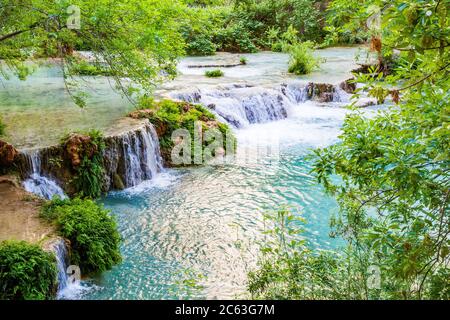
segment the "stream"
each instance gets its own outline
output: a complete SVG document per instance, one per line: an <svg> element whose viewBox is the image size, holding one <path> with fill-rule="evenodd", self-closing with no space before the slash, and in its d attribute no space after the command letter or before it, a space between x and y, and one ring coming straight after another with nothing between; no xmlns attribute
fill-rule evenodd
<svg viewBox="0 0 450 320"><path fill-rule="evenodd" d="M308 76L296 77L286 74L288 55L272 53L247 54L248 65L225 69L225 78L209 79L203 76L205 68L191 68L196 64L211 64L234 60L242 55L220 54L213 57L183 59L179 66L181 75L175 80L165 84L157 90L157 95L201 103L210 107L220 120L228 122L235 132L238 142L238 154L247 155L225 164L178 169L164 169L155 177L123 191L110 193L98 201L106 206L117 219L120 232L124 240L121 247L124 262L96 277L82 281L81 285L66 288L59 298L66 299L222 299L245 298L247 272L255 268L266 226L262 213L272 212L286 206L307 220L303 237L314 250L337 248L342 240L329 238L329 219L338 209L335 200L327 196L311 174L312 164L308 157L312 149L336 143L344 119L349 110L342 108L349 102L349 95L336 88L331 102L321 103L307 99L305 86L308 82L337 84L351 77L350 71L356 67L357 48L333 48L316 52L327 60L319 70ZM80 111L68 102L61 84L56 82L57 71L42 71L24 83L15 82L0 93L6 109L6 121L13 118L19 129L33 117L49 121L47 126L40 125L35 131L16 131L11 139L23 148L52 144L61 133L71 128L105 128L131 108L120 96L108 90L104 79L91 79L96 85L96 91L87 110ZM47 109L63 118L64 129L38 109L47 98L39 96L33 104L27 89L19 98L12 99L15 90L22 90L31 83L48 88L51 103L59 103L59 108ZM379 107L371 107L363 110L369 115Z"/></svg>

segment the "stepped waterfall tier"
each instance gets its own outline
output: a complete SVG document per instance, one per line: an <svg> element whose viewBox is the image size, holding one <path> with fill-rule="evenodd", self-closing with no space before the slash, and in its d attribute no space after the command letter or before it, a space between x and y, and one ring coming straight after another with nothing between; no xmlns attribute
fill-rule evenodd
<svg viewBox="0 0 450 320"><path fill-rule="evenodd" d="M147 120L144 123L133 130L124 132L117 135L111 136L106 138L106 148L104 154L105 173L106 183L109 187L108 189L113 189L118 187L114 181L119 177L125 188L136 186L146 180L151 180L163 169L158 137L154 128Z"/></svg>
<svg viewBox="0 0 450 320"><path fill-rule="evenodd" d="M102 155L103 161L102 190L106 192L111 190L129 188L137 185L146 180L152 179L163 169L158 138L154 128L148 121L138 121L120 127L111 131L104 139L105 149ZM24 185L26 190L47 199L57 196L64 198L66 193L71 195L75 192L70 182L75 173L71 166L70 156L64 144L35 150L25 150L19 153L20 169L25 180Z"/></svg>
<svg viewBox="0 0 450 320"><path fill-rule="evenodd" d="M171 93L171 97L184 101L195 103L200 103L208 107L222 119L237 128L245 127L251 124L262 123L284 119L288 117L288 112L292 109L293 105L310 100L318 101L322 103L337 102L349 102L349 94L342 89L342 85L335 85L311 83L306 84L292 82L275 87L244 85L232 85L209 88L200 88L178 92Z"/></svg>
<svg viewBox="0 0 450 320"><path fill-rule="evenodd" d="M28 178L23 182L24 187L27 191L42 197L46 199L50 199L55 196L59 196L61 198L67 198L62 188L54 181L43 175L44 174L42 169L41 162L41 152L38 150L24 151L23 153L25 160L26 166L26 170Z"/></svg>

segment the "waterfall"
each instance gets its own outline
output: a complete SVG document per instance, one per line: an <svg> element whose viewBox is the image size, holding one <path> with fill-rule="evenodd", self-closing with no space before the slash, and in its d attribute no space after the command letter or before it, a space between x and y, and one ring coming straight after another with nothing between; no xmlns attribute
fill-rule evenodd
<svg viewBox="0 0 450 320"><path fill-rule="evenodd" d="M57 269L58 291L58 297L68 285L68 278L67 271L68 263L67 265L68 255L67 246L63 239L59 239L58 241L55 241L52 247L54 253L56 257L57 265Z"/></svg>
<svg viewBox="0 0 450 320"><path fill-rule="evenodd" d="M27 165L30 171L29 176L23 183L25 190L32 193L49 200L55 196L59 196L61 198L66 198L64 191L52 180L44 176L42 172L41 161L41 156L39 150L32 150L30 151L24 152L26 159Z"/></svg>
<svg viewBox="0 0 450 320"><path fill-rule="evenodd" d="M224 120L237 128L246 126L255 123L263 123L282 119L286 118L291 104L290 100L279 90L270 88L244 86L232 86L210 90L202 90L198 89L192 92L183 92L174 94L174 98L193 103L201 103L211 109L219 118Z"/></svg>
<svg viewBox="0 0 450 320"><path fill-rule="evenodd" d="M254 123L264 123L283 119L287 117L290 111L294 106L311 99L323 102L348 102L348 94L337 86L322 84L293 82L286 84L282 84L276 87L257 87L246 85L234 85L211 88L195 88L194 90L172 93L170 97L180 100L192 103L200 103L207 107L219 117L219 119L227 122L237 128L245 127Z"/></svg>
<svg viewBox="0 0 450 320"><path fill-rule="evenodd" d="M60 300L68 300L79 299L83 293L88 291L92 288L85 284L79 279L77 277L82 275L73 273L76 270L69 268L69 256L68 247L66 243L63 238L59 238L54 241L50 244L50 249L56 257L57 273L57 279L58 285L56 298ZM69 277L68 275L72 272L73 276ZM76 277L72 279L71 277Z"/></svg>
<svg viewBox="0 0 450 320"><path fill-rule="evenodd" d="M124 172L123 176L125 187L132 187L137 185L144 181L154 178L156 174L162 170L162 159L160 153L159 140L156 132L152 125L149 124L137 130L125 133L122 143L123 145Z"/></svg>

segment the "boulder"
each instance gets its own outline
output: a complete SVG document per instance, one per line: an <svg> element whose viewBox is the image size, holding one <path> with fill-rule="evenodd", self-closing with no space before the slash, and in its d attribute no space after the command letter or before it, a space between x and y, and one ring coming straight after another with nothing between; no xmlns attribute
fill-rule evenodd
<svg viewBox="0 0 450 320"><path fill-rule="evenodd" d="M14 162L18 153L18 151L10 144L4 141L0 140L0 167L7 167L11 166Z"/></svg>

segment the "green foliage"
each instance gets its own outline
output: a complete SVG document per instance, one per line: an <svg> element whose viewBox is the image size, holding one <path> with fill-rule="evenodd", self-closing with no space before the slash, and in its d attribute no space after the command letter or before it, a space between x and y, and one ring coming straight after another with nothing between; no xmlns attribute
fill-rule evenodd
<svg viewBox="0 0 450 320"><path fill-rule="evenodd" d="M357 97L362 89L381 102L390 97L398 105L379 112L376 116L370 118L355 112L346 118L339 144L316 151L315 173L328 192L336 197L342 210L332 221L335 233L377 256L384 281L390 284L390 290L385 292L385 297L397 299L436 298L448 296L449 284L441 275L448 274L450 241L449 236L449 180L448 171L450 155L449 108L449 97L450 82L448 75L450 52L444 44L450 32L447 9L439 0L420 3L413 1L394 1L383 13L381 23L383 44L387 49L381 54L389 56L394 48L406 50L400 57L393 74L388 76L375 70L366 75L359 75L356 81L365 84L356 94ZM335 174L341 178L338 183L334 178ZM433 40L428 39L427 35L433 35ZM375 0L371 4L380 4Z"/></svg>
<svg viewBox="0 0 450 320"><path fill-rule="evenodd" d="M218 44L214 40L215 35L224 25L225 18L229 11L229 8L223 7L208 7L204 8L192 7L186 9L186 17L183 21L180 30L186 44L185 50L188 55L199 56L214 55L218 48Z"/></svg>
<svg viewBox="0 0 450 320"><path fill-rule="evenodd" d="M367 299L369 295L377 292L368 288L366 282L368 276L366 256L361 259L354 259L355 251L350 248L339 253L331 251L317 250L311 250L301 235L304 231L303 225L304 221L299 214L295 214L286 209L280 209L277 213L264 214L266 229L266 240L262 246L257 269L249 273L248 289L253 299L307 300L328 299Z"/></svg>
<svg viewBox="0 0 450 320"><path fill-rule="evenodd" d="M0 242L0 300L42 300L53 299L56 292L57 284L57 273L55 256L51 253L43 251L39 246L30 244L25 242L9 241Z"/></svg>
<svg viewBox="0 0 450 320"><path fill-rule="evenodd" d="M71 71L73 75L90 76L112 76L112 71L107 69L109 68L108 67L99 65L92 64L84 60L78 60L72 64Z"/></svg>
<svg viewBox="0 0 450 320"><path fill-rule="evenodd" d="M331 1L327 9L326 16L327 25L324 29L326 33L323 46L329 46L337 44L354 44L366 42L370 36L370 32L367 26L367 20L370 15L368 8L375 2L371 0L367 0L359 1L357 6L354 1L346 0L339 0L337 1Z"/></svg>
<svg viewBox="0 0 450 320"><path fill-rule="evenodd" d="M172 133L178 129L185 129L189 131L192 143L192 150L194 150L194 131L197 130L196 124L200 124L203 134L207 129L214 128L219 130L224 139L224 149L227 150L227 145L225 141L226 136L232 139L235 147L234 135L228 125L217 121L215 115L206 108L198 104L192 104L185 102L180 102L169 100L164 100L156 102L151 98L143 97L139 103L139 111L134 112L131 116L135 117L148 118L155 126L158 131L162 155L165 159L167 164L171 164L170 153L174 145L172 138ZM203 141L202 146L206 146L207 141ZM194 157L194 151L191 156Z"/></svg>
<svg viewBox="0 0 450 320"><path fill-rule="evenodd" d="M181 30L186 43L186 52L190 55L209 55L214 54L216 50L243 53L250 53L257 52L258 48L268 48L275 47L278 40L277 35L282 34L292 28L297 31L296 40L313 40L320 41L322 36L321 26L319 22L323 15L315 0L284 0L280 1L264 0L250 0L248 1L234 1L234 6L224 5L219 1L219 5L205 6L200 7L196 6L187 9L187 18L183 24ZM278 34L274 37L273 33L275 29Z"/></svg>
<svg viewBox="0 0 450 320"><path fill-rule="evenodd" d="M119 248L120 242L120 236L118 232L115 219L109 215L109 212L91 200L82 200L77 198L72 200L65 200L55 199L45 205L40 216L55 223L61 236L69 240L71 244L71 263L79 266L83 274L88 274L100 272L108 270L116 264L121 262L121 257Z"/></svg>
<svg viewBox="0 0 450 320"><path fill-rule="evenodd" d="M0 136L4 135L5 133L6 126L3 122L1 115L0 118Z"/></svg>
<svg viewBox="0 0 450 320"><path fill-rule="evenodd" d="M77 196L83 198L90 198L94 199L101 196L103 187L103 176L104 172L103 163L103 152L105 147L103 135L100 131L93 130L87 133L89 140L78 147L77 153L81 160L80 164L74 168L75 174L72 183L75 188Z"/></svg>
<svg viewBox="0 0 450 320"><path fill-rule="evenodd" d="M290 54L290 58L289 63L288 72L298 75L302 75L310 73L319 66L320 59L314 57L313 52L314 44L311 42L305 42L301 43L297 43L293 45L289 45L284 49Z"/></svg>
<svg viewBox="0 0 450 320"><path fill-rule="evenodd" d="M448 280L450 260L449 169L450 153L449 108L450 95L448 37L450 33L448 9L441 1L390 1L388 7L383 0L352 2L345 0L334 0L330 8L337 11L334 17L341 19L333 37L337 39L346 33L356 35L359 30L365 30L365 22L378 11L372 5L382 6L381 29L370 31L370 35L383 41L383 50L379 52L381 70L385 69L386 58L394 62L395 69L388 75L375 69L369 70L369 74L359 75L355 81L364 85L355 93L357 98L363 90L382 102L390 97L397 105L385 109L370 117L355 110L345 120L338 144L316 151L314 172L329 194L336 198L340 206L340 212L331 218L332 236L344 238L348 244L344 253L332 252L325 259L321 254L310 254L303 244L296 243L291 247L277 243L268 246L257 270L250 274L249 290L255 297L287 299L449 299L450 284ZM374 289L370 289L371 265L380 270L380 285ZM400 49L401 53L394 59L394 49Z"/></svg>
<svg viewBox="0 0 450 320"><path fill-rule="evenodd" d="M225 28L219 30L215 35L214 39L217 44L219 49L223 51L239 53L254 53L258 51L257 47L252 40L252 37L250 33L246 28L244 24L239 22L239 23L228 24Z"/></svg>
<svg viewBox="0 0 450 320"><path fill-rule="evenodd" d="M241 1L235 1L235 8L230 18L231 22L238 22L246 28L257 46L264 48L270 48L274 42L273 32L275 28L279 34L286 32L291 25L298 33L298 40L302 41L311 40L319 41L322 36L320 22L322 14L315 0L282 0L278 1L266 0L243 0Z"/></svg>
<svg viewBox="0 0 450 320"><path fill-rule="evenodd" d="M205 72L205 76L211 78L215 78L224 76L224 72L221 70L219 69L215 69L217 70L210 70Z"/></svg>
<svg viewBox="0 0 450 320"><path fill-rule="evenodd" d="M77 80L70 77L73 73L72 54L74 49L81 48L92 52L96 65L106 64L118 86L124 94L129 95L131 89L141 88L147 92L151 90L168 75L175 75L176 60L183 52L183 40L179 32L179 18L182 13L183 6L180 1L166 0L155 1L145 0L75 0L71 1L31 0L3 0L0 9L0 28L2 32L0 39L0 57L5 60L0 67L0 77L7 78L12 74L24 80L31 71L23 62L27 60L42 57L62 57L65 80L69 87L77 85ZM67 28L67 24L73 12L66 10L72 5L81 9L80 30ZM123 76L134 81L122 81Z"/></svg>
<svg viewBox="0 0 450 320"><path fill-rule="evenodd" d="M241 58L240 56L240 62L242 65L246 65L248 63L248 59L246 57L242 56Z"/></svg>

